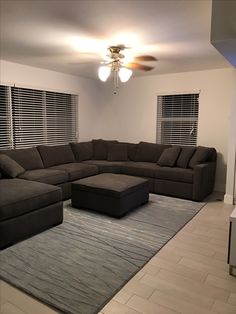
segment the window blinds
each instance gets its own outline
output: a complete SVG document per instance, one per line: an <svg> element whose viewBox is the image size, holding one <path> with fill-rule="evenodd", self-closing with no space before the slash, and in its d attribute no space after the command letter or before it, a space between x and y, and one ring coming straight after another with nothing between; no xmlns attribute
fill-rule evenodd
<svg viewBox="0 0 236 314"><path fill-rule="evenodd" d="M0 85L0 148L7 149L9 149L13 147L12 136L12 129L11 116L10 95L10 88L7 86Z"/></svg>
<svg viewBox="0 0 236 314"><path fill-rule="evenodd" d="M157 113L157 143L168 144L194 146L197 144L198 113L199 101L199 94L179 94L177 95L166 95L158 96Z"/></svg>
<svg viewBox="0 0 236 314"><path fill-rule="evenodd" d="M25 148L44 144L53 145L65 144L72 141L76 141L77 137L78 123L78 96L69 94L30 89L26 88L8 87L10 93L9 112L5 112L3 115L7 120L11 119L12 121L11 129L12 139L12 147L17 148ZM0 129L1 137L5 138L4 135ZM4 148L2 144L0 142L0 147ZM5 98L2 102L6 103Z"/></svg>

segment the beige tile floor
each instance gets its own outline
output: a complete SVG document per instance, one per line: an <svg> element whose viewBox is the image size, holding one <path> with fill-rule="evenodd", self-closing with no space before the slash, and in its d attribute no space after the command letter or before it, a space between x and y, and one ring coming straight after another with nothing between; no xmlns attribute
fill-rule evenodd
<svg viewBox="0 0 236 314"><path fill-rule="evenodd" d="M236 278L229 276L226 262L228 231L228 219L233 207L213 198L194 219L187 224L172 240L144 266L102 310L99 314L174 314L178 313L185 314L236 314ZM0 285L0 314L55 314L55 311L2 281Z"/></svg>

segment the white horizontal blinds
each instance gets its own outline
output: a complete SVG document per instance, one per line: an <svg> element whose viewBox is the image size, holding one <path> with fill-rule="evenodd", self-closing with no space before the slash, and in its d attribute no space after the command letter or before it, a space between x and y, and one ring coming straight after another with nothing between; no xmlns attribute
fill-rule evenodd
<svg viewBox="0 0 236 314"><path fill-rule="evenodd" d="M199 103L199 96L198 92L193 94L186 94L168 95L158 96L157 121L157 142L164 144L171 144L193 146L197 144L198 113Z"/></svg>
<svg viewBox="0 0 236 314"><path fill-rule="evenodd" d="M46 92L46 122L47 130L46 128L47 140L47 144L67 144L65 143L76 141L77 135L77 112L78 96L64 93Z"/></svg>
<svg viewBox="0 0 236 314"><path fill-rule="evenodd" d="M13 130L13 139L15 148L23 148L30 147L46 143L45 132L44 113L45 107L44 100L43 91L23 88L12 87L12 108Z"/></svg>
<svg viewBox="0 0 236 314"><path fill-rule="evenodd" d="M15 148L25 148L45 144L52 145L65 144L76 140L78 124L77 112L78 108L78 96L62 93L52 92L40 90L36 90L25 88L12 87L11 90L12 116L12 124L13 142Z"/></svg>
<svg viewBox="0 0 236 314"><path fill-rule="evenodd" d="M0 149L8 149L12 148L12 137L11 118L11 112L10 91L10 87L2 85L0 85Z"/></svg>

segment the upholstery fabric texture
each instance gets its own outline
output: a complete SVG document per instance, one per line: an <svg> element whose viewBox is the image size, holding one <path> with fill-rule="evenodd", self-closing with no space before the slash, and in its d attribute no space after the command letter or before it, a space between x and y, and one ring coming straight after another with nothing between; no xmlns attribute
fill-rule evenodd
<svg viewBox="0 0 236 314"><path fill-rule="evenodd" d="M44 164L45 168L67 163L75 162L75 159L70 145L68 144L66 145L50 146L46 146L42 145L37 147L38 149Z"/></svg>
<svg viewBox="0 0 236 314"><path fill-rule="evenodd" d="M182 168L187 168L190 160L194 153L196 149L195 147L182 147L180 154L177 160L176 166Z"/></svg>
<svg viewBox="0 0 236 314"><path fill-rule="evenodd" d="M0 154L5 154L9 156L13 159L19 164L26 170L29 170L40 169L44 168L42 160L38 151L37 148L33 147L35 148L18 149L4 150L0 150Z"/></svg>
<svg viewBox="0 0 236 314"><path fill-rule="evenodd" d="M128 159L127 146L126 144L116 143L110 143L108 146L108 161L127 161Z"/></svg>
<svg viewBox="0 0 236 314"><path fill-rule="evenodd" d="M99 173L105 173L103 172L114 173L120 173L122 165L124 165L125 162L116 161L98 160L86 160L88 161L84 161L83 163L91 165L94 165L98 167Z"/></svg>
<svg viewBox="0 0 236 314"><path fill-rule="evenodd" d="M81 161L89 160L93 158L93 145L91 141L88 142L72 143L70 143L70 144L75 157L76 161L80 162Z"/></svg>
<svg viewBox="0 0 236 314"><path fill-rule="evenodd" d="M66 171L68 174L70 182L71 181L86 177L98 174L98 170L96 166L83 163L67 163L69 164L64 164L52 167L49 169L54 169Z"/></svg>
<svg viewBox="0 0 236 314"><path fill-rule="evenodd" d="M161 155L164 150L170 146L158 144L144 142L140 142L137 146L136 156L135 157L135 161L146 162L157 162Z"/></svg>
<svg viewBox="0 0 236 314"><path fill-rule="evenodd" d="M155 178L160 179L166 180L179 182L183 182L192 183L193 181L193 170L191 169L186 169L174 167L158 167L158 168L155 172Z"/></svg>
<svg viewBox="0 0 236 314"><path fill-rule="evenodd" d="M175 165L179 155L181 151L181 148L178 146L175 146L168 148L163 151L159 159L158 160L158 165L162 166L166 166L173 167Z"/></svg>
<svg viewBox="0 0 236 314"><path fill-rule="evenodd" d="M21 174L25 172L25 169L15 161L15 160L8 156L3 154L0 154L0 169L4 174L6 176L10 178L14 178Z"/></svg>
<svg viewBox="0 0 236 314"><path fill-rule="evenodd" d="M67 172L54 169L38 169L34 170L29 170L20 175L19 178L28 180L40 182L48 184L52 184L54 185L63 183L69 181L69 176Z"/></svg>
<svg viewBox="0 0 236 314"><path fill-rule="evenodd" d="M155 163L145 162L135 162L129 161L131 162L126 162L122 165L121 172L123 174L137 176L151 178L155 178L155 174L156 170L160 167Z"/></svg>
<svg viewBox="0 0 236 314"><path fill-rule="evenodd" d="M16 217L51 204L61 201L62 196L60 188L52 185L20 179L2 179L0 182L0 221Z"/></svg>
<svg viewBox="0 0 236 314"><path fill-rule="evenodd" d="M79 189L96 193L115 197L119 197L123 196L140 189L142 186L146 186L148 181L145 179L137 177L133 177L124 175L107 173L103 173L95 176L86 178L76 181L72 183L72 187L77 188L79 187Z"/></svg>
<svg viewBox="0 0 236 314"><path fill-rule="evenodd" d="M99 139L94 139L96 140L92 140L93 148L93 159L100 160L107 160L108 154L108 145L112 143L117 143L117 141L110 141Z"/></svg>
<svg viewBox="0 0 236 314"><path fill-rule="evenodd" d="M208 160L214 152L214 150L215 149L206 147L200 146L198 146L195 152L189 162L189 166L190 168L194 168L196 165L201 164L208 161Z"/></svg>

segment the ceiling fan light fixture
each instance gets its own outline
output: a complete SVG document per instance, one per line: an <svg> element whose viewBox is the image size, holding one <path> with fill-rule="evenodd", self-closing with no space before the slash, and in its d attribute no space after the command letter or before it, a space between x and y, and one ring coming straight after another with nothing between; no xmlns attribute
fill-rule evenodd
<svg viewBox="0 0 236 314"><path fill-rule="evenodd" d="M121 69L120 67L119 73L119 77L121 82L124 83L128 81L131 77L133 72L131 72L133 71L124 67L122 67Z"/></svg>
<svg viewBox="0 0 236 314"><path fill-rule="evenodd" d="M111 72L111 67L107 66L100 66L98 70L98 76L101 81L106 82L106 81L108 78Z"/></svg>

